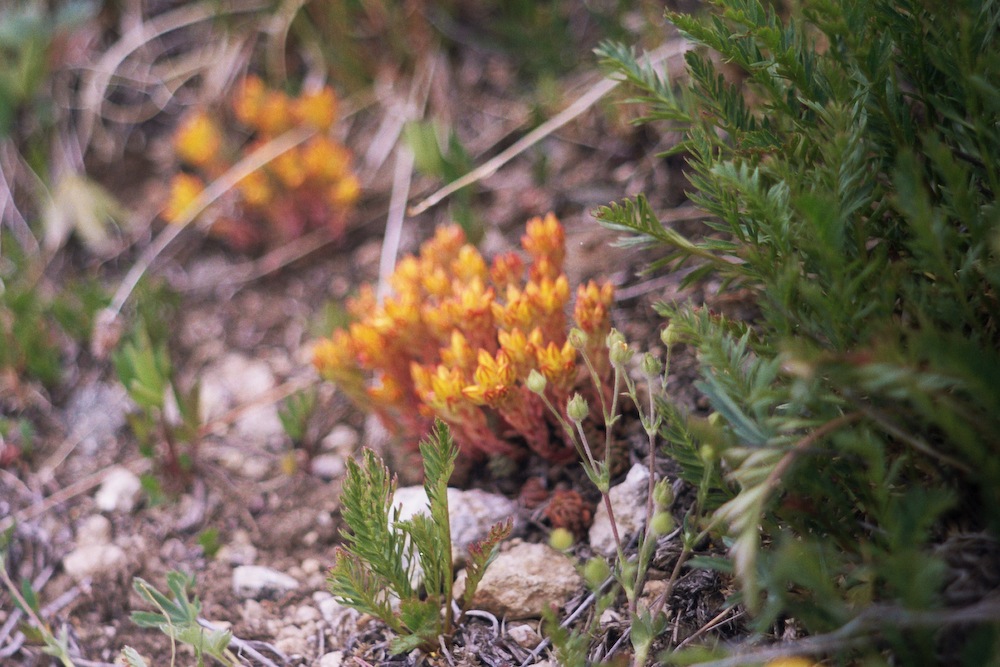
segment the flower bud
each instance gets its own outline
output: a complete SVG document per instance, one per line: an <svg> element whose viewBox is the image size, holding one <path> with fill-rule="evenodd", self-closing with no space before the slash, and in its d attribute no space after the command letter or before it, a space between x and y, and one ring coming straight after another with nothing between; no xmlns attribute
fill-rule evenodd
<svg viewBox="0 0 1000 667"><path fill-rule="evenodd" d="M620 343L625 344L626 340L623 334L622 334L616 329L611 329L606 338L606 345L609 349L613 348L616 343Z"/></svg>
<svg viewBox="0 0 1000 667"><path fill-rule="evenodd" d="M663 371L663 364L657 357L650 353L646 353L642 358L641 367L641 372L648 378L658 377Z"/></svg>
<svg viewBox="0 0 1000 667"><path fill-rule="evenodd" d="M712 412L707 418L708 423L712 426L717 427L724 423L724 419L722 415L718 412Z"/></svg>
<svg viewBox="0 0 1000 667"><path fill-rule="evenodd" d="M598 557L593 557L588 560L584 566L583 571L584 578L590 590L597 590L605 581L610 575L610 568L604 558Z"/></svg>
<svg viewBox="0 0 1000 667"><path fill-rule="evenodd" d="M589 406L586 400L579 393L575 393L572 398L568 401L566 411L569 418L575 422L581 422L589 416Z"/></svg>
<svg viewBox="0 0 1000 667"><path fill-rule="evenodd" d="M549 539L549 545L556 550L563 551L567 550L573 546L574 538L572 532L565 528L554 528L550 534Z"/></svg>
<svg viewBox="0 0 1000 667"><path fill-rule="evenodd" d="M546 388L547 381L543 374L536 369L532 369L529 374L525 384L530 391L537 394L543 394Z"/></svg>
<svg viewBox="0 0 1000 667"><path fill-rule="evenodd" d="M675 525L673 518L669 512L663 511L654 514L652 518L650 526L653 534L657 536L665 535L674 529Z"/></svg>
<svg viewBox="0 0 1000 667"><path fill-rule="evenodd" d="M654 487L654 502L658 508L667 508L673 503L674 497L672 485L668 479L661 479Z"/></svg>
<svg viewBox="0 0 1000 667"><path fill-rule="evenodd" d="M623 340L616 340L609 348L609 358L612 364L617 367L623 366L630 361L634 353Z"/></svg>
<svg viewBox="0 0 1000 667"><path fill-rule="evenodd" d="M661 333L660 337L662 342L669 347L670 346L679 342L681 337L680 333L678 332L673 323L670 323Z"/></svg>
<svg viewBox="0 0 1000 667"><path fill-rule="evenodd" d="M588 335L581 329L574 327L569 331L568 340L571 346L578 351L582 350L586 347L588 340Z"/></svg>

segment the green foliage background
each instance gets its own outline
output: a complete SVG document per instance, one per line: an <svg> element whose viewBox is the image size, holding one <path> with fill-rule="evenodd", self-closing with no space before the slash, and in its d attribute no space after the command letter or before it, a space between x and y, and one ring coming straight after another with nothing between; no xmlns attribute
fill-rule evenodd
<svg viewBox="0 0 1000 667"><path fill-rule="evenodd" d="M711 274L755 294L762 313L753 323L735 321L685 304L660 304L673 338L691 344L700 358L702 389L721 418L707 422L675 413L663 434L676 457L689 465L688 478L702 479L706 462L718 467L715 520L728 536L743 599L762 631L791 616L812 634L842 629L876 603L911 612L947 608L969 601L948 585L962 576L943 554L953 542L972 536L992 544L1000 524L1000 306L1000 229L997 206L1000 134L1000 51L995 42L1000 10L995 2L813 0L797 4L787 21L756 0L716 0L708 18L671 14L671 21L699 47L687 54L687 81L669 81L622 47L605 44L599 53L639 91L650 121L684 131L677 150L688 158L691 199L710 214L702 234L689 239L662 224L644 197L601 208L599 218L627 235L622 243L664 246L668 253L653 271L695 264L688 283ZM957 653L932 632L891 628L870 616L857 629L875 647L886 641L902 665L936 664L943 652ZM973 643L970 665L999 659L995 619Z"/></svg>

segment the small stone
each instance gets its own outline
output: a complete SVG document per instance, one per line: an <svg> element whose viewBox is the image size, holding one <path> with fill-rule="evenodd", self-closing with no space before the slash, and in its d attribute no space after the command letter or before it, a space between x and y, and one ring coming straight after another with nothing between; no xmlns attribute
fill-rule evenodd
<svg viewBox="0 0 1000 667"><path fill-rule="evenodd" d="M627 542L641 531L645 522L646 502L649 474L648 470L644 465L636 464L631 468L624 481L609 490L608 495L614 514L619 534L623 542ZM605 503L599 503L589 533L590 544L593 550L605 556L615 555L617 547Z"/></svg>
<svg viewBox="0 0 1000 667"><path fill-rule="evenodd" d="M339 651L334 651L324 654L319 660L319 667L340 667L343 661L344 653L338 650Z"/></svg>
<svg viewBox="0 0 1000 667"><path fill-rule="evenodd" d="M332 595L318 600L317 604L320 612L329 629L331 637L338 641L344 641L356 632L358 622L361 616L359 611L338 602Z"/></svg>
<svg viewBox="0 0 1000 667"><path fill-rule="evenodd" d="M560 605L579 591L585 585L570 558L546 545L522 542L499 554L487 570L480 583L473 600L473 606L510 619L539 618L546 607L552 604Z"/></svg>
<svg viewBox="0 0 1000 667"><path fill-rule="evenodd" d="M309 644L307 639L297 634L291 634L277 638L274 643L276 648L287 656L303 656L308 652Z"/></svg>
<svg viewBox="0 0 1000 667"><path fill-rule="evenodd" d="M517 624L508 626L507 633L510 638L521 647L531 650L535 648L541 640L541 638L531 625L525 624Z"/></svg>
<svg viewBox="0 0 1000 667"><path fill-rule="evenodd" d="M244 565L235 568L233 572L233 592L240 598L262 599L270 597L276 597L284 593L298 588L299 584L295 579L279 571L262 566Z"/></svg>
<svg viewBox="0 0 1000 667"><path fill-rule="evenodd" d="M114 467L107 474L101 486L95 495L95 503L102 512L120 512L129 513L133 511L142 488L140 478L125 467Z"/></svg>
<svg viewBox="0 0 1000 667"><path fill-rule="evenodd" d="M344 424L337 424L321 442L321 448L325 451L336 453L342 455L350 455L356 448L360 439L358 432L354 429Z"/></svg>
<svg viewBox="0 0 1000 667"><path fill-rule="evenodd" d="M308 558L301 562L301 570L307 575L319 573L322 567L318 559Z"/></svg>
<svg viewBox="0 0 1000 667"><path fill-rule="evenodd" d="M320 620L321 616L320 612L315 608L308 605L304 605L297 608L293 617L294 622L300 625Z"/></svg>
<svg viewBox="0 0 1000 667"><path fill-rule="evenodd" d="M310 465L310 469L313 474L321 479L328 481L339 478L345 473L345 466L343 458L337 454L320 454L313 458Z"/></svg>
<svg viewBox="0 0 1000 667"><path fill-rule="evenodd" d="M79 547L68 554L63 560L64 571L73 579L78 582L88 579L93 579L106 577L112 578L123 572L127 565L127 559L124 550L113 544L91 544Z"/></svg>
<svg viewBox="0 0 1000 667"><path fill-rule="evenodd" d="M105 517L101 515L91 515L82 521L77 528L76 544L81 547L86 546L93 546L111 543L112 531L111 522Z"/></svg>
<svg viewBox="0 0 1000 667"><path fill-rule="evenodd" d="M249 534L244 530L235 530L229 542L221 546L215 556L217 560L228 563L235 566L246 565L252 565L256 560L258 553L256 547L252 544Z"/></svg>
<svg viewBox="0 0 1000 667"><path fill-rule="evenodd" d="M475 489L465 491L449 487L447 491L453 548L453 552L460 560L464 558L468 546L474 542L483 539L494 524L516 515L517 503L503 496ZM422 486L398 488L393 498L393 505L400 507L400 519L408 519L418 513L429 513L429 504L425 490Z"/></svg>

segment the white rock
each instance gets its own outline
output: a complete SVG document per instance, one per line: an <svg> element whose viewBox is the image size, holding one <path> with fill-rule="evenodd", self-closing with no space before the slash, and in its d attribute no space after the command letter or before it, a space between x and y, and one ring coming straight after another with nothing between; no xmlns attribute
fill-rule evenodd
<svg viewBox="0 0 1000 667"><path fill-rule="evenodd" d="M310 469L313 474L322 479L327 481L339 478L345 473L345 464L343 458L338 454L320 454L312 458L310 465Z"/></svg>
<svg viewBox="0 0 1000 667"><path fill-rule="evenodd" d="M316 623L321 617L320 612L314 607L308 605L304 605L297 608L293 616L294 622L299 625L304 625L310 622Z"/></svg>
<svg viewBox="0 0 1000 667"><path fill-rule="evenodd" d="M344 424L337 424L321 442L321 448L325 451L333 452L343 455L348 455L352 453L358 445L359 439L359 435L356 430Z"/></svg>
<svg viewBox="0 0 1000 667"><path fill-rule="evenodd" d="M236 530L229 541L221 546L215 556L216 559L236 566L247 565L252 565L256 560L258 551L252 543L249 534L244 530Z"/></svg>
<svg viewBox="0 0 1000 667"><path fill-rule="evenodd" d="M200 403L202 418L208 420L220 417L235 406L248 403L275 387L276 381L270 368L265 361L251 359L241 354L231 353L205 368L201 374Z"/></svg>
<svg viewBox="0 0 1000 667"><path fill-rule="evenodd" d="M343 661L343 652L338 650L327 653L322 656L319 661L319 667L340 667Z"/></svg>
<svg viewBox="0 0 1000 667"><path fill-rule="evenodd" d="M233 589L236 596L242 598L261 599L269 597L275 597L284 593L298 588L299 584L295 579L279 571L262 566L244 565L235 568L233 572Z"/></svg>
<svg viewBox="0 0 1000 667"><path fill-rule="evenodd" d="M499 554L487 570L474 596L473 607L486 610L509 619L538 618L549 604L561 605L580 590L584 583L570 558L545 544L520 543Z"/></svg>
<svg viewBox="0 0 1000 667"><path fill-rule="evenodd" d="M127 559L124 550L116 545L104 543L81 546L66 555L63 561L64 571L77 582L87 579L93 579L107 577L114 577L123 572L127 565Z"/></svg>
<svg viewBox="0 0 1000 667"><path fill-rule="evenodd" d="M246 409L237 420L235 425L237 434L248 441L263 442L283 436L284 430L280 420L276 403L256 406Z"/></svg>
<svg viewBox="0 0 1000 667"><path fill-rule="evenodd" d="M636 464L631 469L622 483L610 489L608 494L613 510L619 534L623 542L627 542L644 527L649 474L645 465ZM594 551L606 556L610 556L616 553L616 546L607 509L604 503L599 503L589 533L590 545Z"/></svg>
<svg viewBox="0 0 1000 667"><path fill-rule="evenodd" d="M102 512L120 512L129 513L133 511L136 505L142 486L140 478L126 468L118 466L111 469L106 476L101 486L95 495L95 503Z"/></svg>
<svg viewBox="0 0 1000 667"><path fill-rule="evenodd" d="M339 641L345 640L355 633L360 616L360 612L339 602L331 595L321 592L324 597L314 594L314 599L324 620L329 628L331 637Z"/></svg>
<svg viewBox="0 0 1000 667"><path fill-rule="evenodd" d="M527 649L532 650L536 647L541 640L541 638L532 626L527 624L515 624L507 626L507 633L510 638L520 646Z"/></svg>
<svg viewBox="0 0 1000 667"><path fill-rule="evenodd" d="M449 515L454 554L460 559L464 558L467 546L485 537L492 525L515 515L517 511L517 503L499 494L492 494L478 489L464 490L448 488ZM400 507L400 519L408 519L418 513L429 513L429 504L423 486L398 488L393 499L393 504Z"/></svg>
<svg viewBox="0 0 1000 667"><path fill-rule="evenodd" d="M111 523L106 517L96 514L87 517L78 525L77 529L76 544L80 547L107 544L111 543L112 531Z"/></svg>

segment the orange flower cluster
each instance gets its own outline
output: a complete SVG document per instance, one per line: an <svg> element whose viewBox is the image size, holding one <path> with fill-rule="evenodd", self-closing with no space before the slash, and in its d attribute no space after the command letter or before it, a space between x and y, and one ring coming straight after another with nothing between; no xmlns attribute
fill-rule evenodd
<svg viewBox="0 0 1000 667"><path fill-rule="evenodd" d="M177 174L172 181L170 197L163 216L169 221L177 221L210 181L221 175L238 160L288 130L303 126L314 128L318 132L304 143L286 152L240 181L213 211L212 232L238 249L247 250L280 244L312 230L325 227L337 236L343 233L348 214L359 194L359 183L352 171L350 151L328 134L337 118L337 100L330 88L292 98L282 92L268 89L259 78L250 75L236 91L231 101L233 122L210 115L204 110L195 111L180 124L174 136L174 151L188 171ZM242 125L252 138L241 146L223 132L223 124Z"/></svg>
<svg viewBox="0 0 1000 667"><path fill-rule="evenodd" d="M313 355L316 367L359 405L376 412L383 422L415 447L436 416L448 423L464 454L471 457L498 454L519 457L530 450L553 462L573 460L577 453L538 395L524 384L533 369L545 377L545 391L554 405L564 407L574 390L592 384L578 351L567 339L570 288L562 267L565 254L563 227L553 214L529 220L521 243L529 261L514 251L498 256L489 265L457 226L441 227L416 255L400 260L390 281L394 293L379 303L369 287L347 306L356 321L318 344ZM577 290L572 320L586 334L583 348L607 381L610 370L604 341L610 329L611 285L591 282Z"/></svg>

